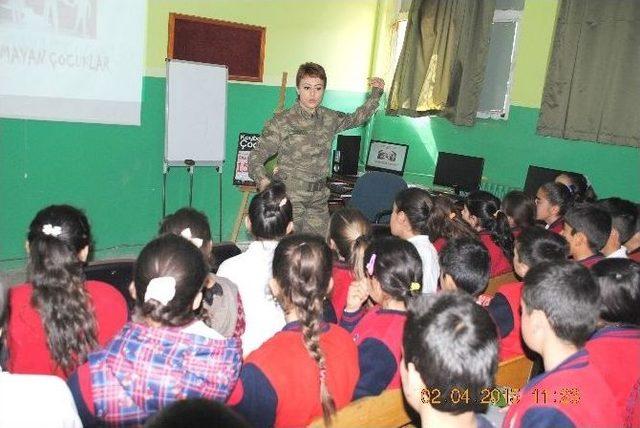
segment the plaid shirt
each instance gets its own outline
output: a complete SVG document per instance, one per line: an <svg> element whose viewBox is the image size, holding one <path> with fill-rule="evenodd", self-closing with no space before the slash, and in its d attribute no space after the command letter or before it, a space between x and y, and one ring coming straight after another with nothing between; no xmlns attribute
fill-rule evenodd
<svg viewBox="0 0 640 428"><path fill-rule="evenodd" d="M242 363L241 340L236 337L225 339L213 339L183 332L181 328L154 328L135 323L128 323L106 348L89 356L89 362L96 417L110 424L142 424L152 414L173 402L184 398L201 397L225 402L236 382Z"/></svg>

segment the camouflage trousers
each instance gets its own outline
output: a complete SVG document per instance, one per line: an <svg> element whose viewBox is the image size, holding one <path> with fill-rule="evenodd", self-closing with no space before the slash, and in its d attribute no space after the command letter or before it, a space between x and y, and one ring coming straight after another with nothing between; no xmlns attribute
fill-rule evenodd
<svg viewBox="0 0 640 428"><path fill-rule="evenodd" d="M287 187L287 193L291 200L293 211L293 218L294 228L296 233L311 233L320 235L324 238L327 234L329 219L328 205L329 189L325 186L317 190L308 190L307 183L285 183Z"/></svg>

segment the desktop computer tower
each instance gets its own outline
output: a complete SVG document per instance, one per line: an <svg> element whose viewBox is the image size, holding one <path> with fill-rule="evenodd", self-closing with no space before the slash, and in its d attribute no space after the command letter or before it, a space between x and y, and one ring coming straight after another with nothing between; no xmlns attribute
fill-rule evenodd
<svg viewBox="0 0 640 428"><path fill-rule="evenodd" d="M361 136L352 136L338 135L337 140L337 146L334 152L333 160L332 173L339 175L357 175L358 171L358 164Z"/></svg>

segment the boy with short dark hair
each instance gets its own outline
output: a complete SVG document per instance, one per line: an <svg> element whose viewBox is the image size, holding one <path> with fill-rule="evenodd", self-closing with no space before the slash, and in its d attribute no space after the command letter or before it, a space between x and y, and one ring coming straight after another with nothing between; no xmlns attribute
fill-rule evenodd
<svg viewBox="0 0 640 428"><path fill-rule="evenodd" d="M524 354L520 325L521 327L520 305L523 282L518 281L502 285L490 302L487 309L498 328L500 339L500 361L504 361ZM566 240L559 235L549 230L538 227L530 227L522 231L515 243L513 264L515 272L519 278L523 278L531 267L544 262L567 261L569 250Z"/></svg>
<svg viewBox="0 0 640 428"><path fill-rule="evenodd" d="M476 304L471 296L458 292L443 292L435 294L418 296L410 305L404 330L403 343L404 357L400 364L403 391L408 402L419 413L423 427L475 427L484 428L492 425L480 413L486 411L487 405L482 398L491 390L497 367L497 334L494 324L484 309Z"/></svg>
<svg viewBox="0 0 640 428"><path fill-rule="evenodd" d="M568 211L564 218L564 226L561 234L566 239L569 244L570 253L574 260L589 268L603 258L600 252L607 242L611 232L611 216L603 209L594 204L586 203L577 204Z"/></svg>
<svg viewBox="0 0 640 428"><path fill-rule="evenodd" d="M635 231L637 216L637 208L632 202L615 197L604 199L598 201L597 205L607 211L611 217L612 223L611 233L605 245L602 249L604 256L608 258L627 258L627 249L623 244L632 238Z"/></svg>
<svg viewBox="0 0 640 428"><path fill-rule="evenodd" d="M486 288L488 284L490 272L490 259L488 250L480 241L469 238L450 239L441 250L439 254L440 274L440 285L442 289L451 291L458 290L464 291L474 297L478 297Z"/></svg>
<svg viewBox="0 0 640 428"><path fill-rule="evenodd" d="M612 392L601 374L595 367L587 350L582 347L596 327L600 297L599 290L587 268L577 263L567 262L544 262L530 269L524 279L524 289L522 301L522 336L528 347L542 356L546 372L532 379L520 392L520 401L511 406L504 420L503 427L548 427L583 426L614 427L621 426L622 420L619 409L612 401Z"/></svg>
<svg viewBox="0 0 640 428"><path fill-rule="evenodd" d="M587 341L585 346L595 366L601 373L613 392L616 402L625 418L625 426L640 427L640 264L630 259L614 258L603 260L592 267L592 273L600 289L602 300L597 332Z"/></svg>

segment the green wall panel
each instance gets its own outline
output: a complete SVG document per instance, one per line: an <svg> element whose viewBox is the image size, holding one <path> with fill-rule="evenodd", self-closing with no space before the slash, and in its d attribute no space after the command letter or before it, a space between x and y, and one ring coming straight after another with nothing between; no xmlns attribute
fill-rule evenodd
<svg viewBox="0 0 640 428"><path fill-rule="evenodd" d="M437 117L417 119L385 116L380 113L376 116L373 134L376 139L409 144L410 151L406 169L407 180L431 185L438 150L481 157L485 158L484 181L515 187L522 187L530 164L558 169L578 171L586 173L600 197L618 196L636 201L640 200L640 151L636 148L608 145L598 143L538 136L535 132L539 109L512 106L508 120L479 120L474 127L455 126L446 120Z"/></svg>

